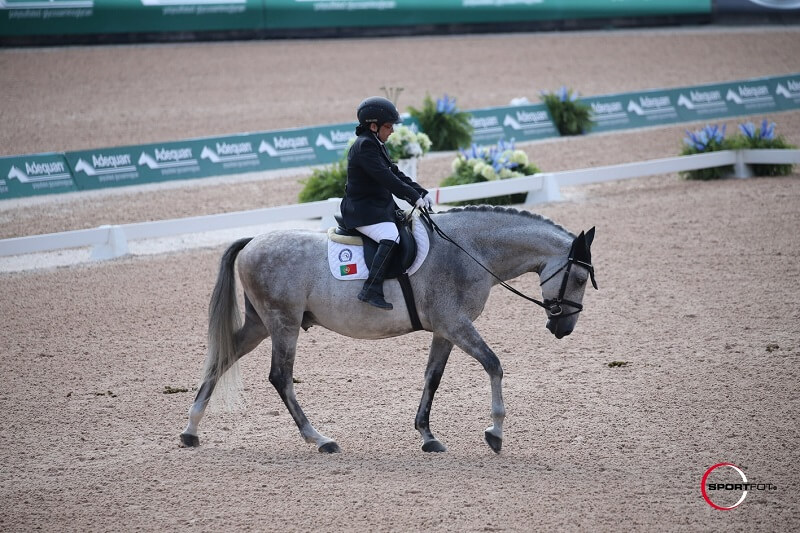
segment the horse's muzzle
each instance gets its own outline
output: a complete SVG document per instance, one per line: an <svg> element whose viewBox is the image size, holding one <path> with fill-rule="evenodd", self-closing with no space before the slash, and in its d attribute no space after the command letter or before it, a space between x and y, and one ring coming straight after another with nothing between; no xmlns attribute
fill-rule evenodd
<svg viewBox="0 0 800 533"><path fill-rule="evenodd" d="M573 330L573 326L565 326L564 320L558 320L548 319L546 326L549 331L554 334L557 339L560 339L570 334Z"/></svg>

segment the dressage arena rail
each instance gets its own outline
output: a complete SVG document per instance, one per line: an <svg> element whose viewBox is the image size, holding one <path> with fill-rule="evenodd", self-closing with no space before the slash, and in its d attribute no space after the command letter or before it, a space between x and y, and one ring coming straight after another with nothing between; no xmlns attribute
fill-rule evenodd
<svg viewBox="0 0 800 533"><path fill-rule="evenodd" d="M340 198L323 201L195 217L118 225L104 225L97 228L6 239L0 241L0 256L9 256L76 248L91 247L91 259L104 260L128 254L128 241L172 236L299 220L321 219L321 229L334 225L333 215L338 211ZM800 150L749 149L723 151L616 165L548 173L504 180L431 189L435 205L515 193L527 193L525 204L561 201L560 187L601 182L733 165L735 178L752 177L748 164L800 164Z"/></svg>

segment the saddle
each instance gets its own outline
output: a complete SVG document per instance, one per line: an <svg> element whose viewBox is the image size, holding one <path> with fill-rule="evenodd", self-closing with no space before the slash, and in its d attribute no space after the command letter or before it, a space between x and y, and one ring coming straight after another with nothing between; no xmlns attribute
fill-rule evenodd
<svg viewBox="0 0 800 533"><path fill-rule="evenodd" d="M385 279L394 279L407 271L414 262L417 256L417 245L412 232L411 221L402 210L396 210L395 215L395 222L400 236L399 244L389 258L390 263L385 274ZM329 236L333 241L354 245L363 245L364 258L367 265L371 265L379 244L356 230L346 229L340 214L335 214L334 217L339 226L329 231Z"/></svg>

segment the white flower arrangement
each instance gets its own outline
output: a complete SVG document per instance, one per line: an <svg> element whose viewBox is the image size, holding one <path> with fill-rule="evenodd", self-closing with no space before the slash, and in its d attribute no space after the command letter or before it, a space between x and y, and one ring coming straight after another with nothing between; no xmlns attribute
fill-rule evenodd
<svg viewBox="0 0 800 533"><path fill-rule="evenodd" d="M411 128L401 125L395 127L394 131L387 140L386 146L390 156L394 161L405 159L412 159L421 157L430 151L432 143L429 136L421 132L415 133Z"/></svg>
<svg viewBox="0 0 800 533"><path fill-rule="evenodd" d="M513 141L507 142L500 140L496 146L482 147L473 144L471 148L466 150L461 149L451 164L452 172L440 185L449 186L483 182L533 175L540 171L530 160L524 151L515 149ZM486 203L496 205L505 205L523 203L527 194L521 193L475 200L460 203Z"/></svg>
<svg viewBox="0 0 800 533"><path fill-rule="evenodd" d="M488 181L518 177L527 175L529 163L528 155L522 150L514 149L513 144L500 141L496 147L480 147L473 145L470 150L461 150L450 166L455 175L472 175L479 176Z"/></svg>

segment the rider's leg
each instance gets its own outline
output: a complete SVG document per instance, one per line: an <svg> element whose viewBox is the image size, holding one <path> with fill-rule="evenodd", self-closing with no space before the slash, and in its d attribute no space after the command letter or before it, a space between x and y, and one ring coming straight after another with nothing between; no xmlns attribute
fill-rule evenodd
<svg viewBox="0 0 800 533"><path fill-rule="evenodd" d="M385 301L383 291L383 282L389 263L389 257L399 239L399 233L395 224L391 222L380 223L356 228L361 233L376 241L379 245L369 269L369 274L358 296L359 300L363 301L380 308L389 310L393 308L392 304Z"/></svg>

